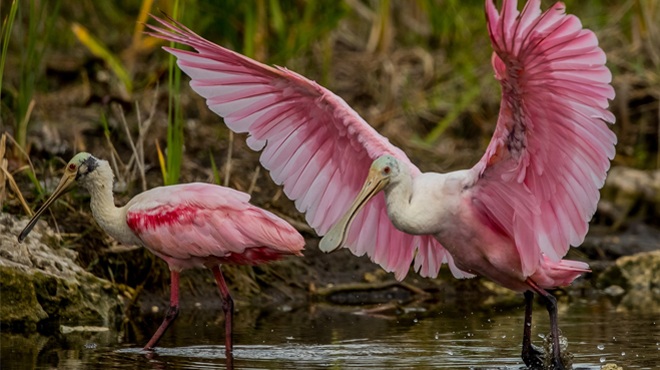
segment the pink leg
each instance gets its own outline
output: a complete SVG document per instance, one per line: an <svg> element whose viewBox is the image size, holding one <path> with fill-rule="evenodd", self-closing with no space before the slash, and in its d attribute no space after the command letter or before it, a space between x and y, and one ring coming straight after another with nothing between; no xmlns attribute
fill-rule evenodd
<svg viewBox="0 0 660 370"><path fill-rule="evenodd" d="M215 278L223 301L222 306L225 316L225 343L227 356L229 357L233 351L233 342L232 338L233 326L233 315L234 303L232 298L228 289L219 265L215 265L212 269Z"/></svg>
<svg viewBox="0 0 660 370"><path fill-rule="evenodd" d="M558 326L557 303L556 298L539 286L532 280L529 278L525 281L534 291L545 299L547 309L549 313L552 338L553 342L552 364L551 369L562 370L566 368L562 364L559 342L559 330Z"/></svg>
<svg viewBox="0 0 660 370"><path fill-rule="evenodd" d="M162 336L177 316L179 312L179 272L171 270L171 283L170 306L161 325L160 326L146 345L145 344L144 350L152 350L161 338Z"/></svg>

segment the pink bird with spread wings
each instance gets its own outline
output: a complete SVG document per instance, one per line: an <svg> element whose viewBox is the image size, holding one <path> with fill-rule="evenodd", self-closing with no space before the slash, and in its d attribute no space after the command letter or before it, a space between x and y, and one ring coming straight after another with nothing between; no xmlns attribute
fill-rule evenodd
<svg viewBox="0 0 660 370"><path fill-rule="evenodd" d="M550 314L553 345L551 364L562 369L555 298L545 290L567 285L589 268L586 263L562 259L570 247L581 245L597 205L599 194L615 151L616 137L607 124L616 121L607 108L614 94L604 52L599 47L595 34L583 28L578 18L567 14L561 2L542 13L539 0L529 1L519 13L516 0L504 0L500 14L490 0L486 0L486 18L493 49L492 64L502 88L502 102L495 131L483 157L473 168L447 173L422 173L402 151L380 135L339 97L318 84L284 68L268 66L206 40L179 23L156 19L166 29L150 26L152 35L193 47L194 51L164 48L177 57L180 68L191 77L191 88L205 98L210 109L222 117L232 131L249 134L247 142L251 150L262 151L260 161L319 235L324 235L319 248L328 252L344 246L357 255L365 255L402 280L412 265L423 277L436 277L442 264L447 264L457 279L482 275L509 289L525 292L526 309L522 357L527 365L541 364L541 354L531 345L531 311L534 291L545 299Z"/></svg>

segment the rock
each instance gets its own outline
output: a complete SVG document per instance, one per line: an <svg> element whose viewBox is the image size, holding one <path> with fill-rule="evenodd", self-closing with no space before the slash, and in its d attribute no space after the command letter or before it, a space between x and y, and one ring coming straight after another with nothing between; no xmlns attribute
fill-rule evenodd
<svg viewBox="0 0 660 370"><path fill-rule="evenodd" d="M660 196L660 170L642 170L620 166L615 166L610 169L601 193L603 198L598 207L600 213L608 215L614 222L615 229L631 219L653 220L660 216Z"/></svg>
<svg viewBox="0 0 660 370"><path fill-rule="evenodd" d="M617 285L611 285L604 289L604 293L610 296L614 297L618 297L623 295L626 293L625 289Z"/></svg>
<svg viewBox="0 0 660 370"><path fill-rule="evenodd" d="M591 259L597 259L614 260L619 257L657 250L660 245L660 230L656 227L642 223L636 222L632 222L621 232L613 233L611 227L591 226L589 233L580 247L580 251L584 253Z"/></svg>
<svg viewBox="0 0 660 370"><path fill-rule="evenodd" d="M598 288L605 289L615 286L622 288L625 292L618 306L618 310L623 310L653 312L660 312L660 249L655 251L640 253L630 256L622 257L616 260L615 264L604 271L599 277L597 282ZM619 290L619 288L610 288L609 290Z"/></svg>
<svg viewBox="0 0 660 370"><path fill-rule="evenodd" d="M57 245L54 232L41 221L22 244L18 243L17 236L26 224L28 220L19 220L12 215L0 213L0 297L0 325L4 328L11 328L15 330L34 330L39 322L46 320L65 320L70 323L87 322L101 323L106 326L113 322L121 307L118 289L109 281L101 279L86 271L75 262L77 255L75 251L60 247L52 247L48 245ZM51 241L45 245L41 240Z"/></svg>

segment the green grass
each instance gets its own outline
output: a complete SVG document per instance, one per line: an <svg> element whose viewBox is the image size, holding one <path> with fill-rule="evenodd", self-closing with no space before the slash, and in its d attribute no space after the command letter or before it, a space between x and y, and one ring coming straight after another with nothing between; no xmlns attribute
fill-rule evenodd
<svg viewBox="0 0 660 370"><path fill-rule="evenodd" d="M176 64L176 57L170 55L168 61L168 89L169 93L168 104L167 150L166 159L165 185L170 185L178 183L183 159L184 139L184 122L180 96L181 96L181 71ZM179 1L175 0L172 17L178 20L181 16L181 9L179 6ZM175 43L169 43L173 47Z"/></svg>
<svg viewBox="0 0 660 370"><path fill-rule="evenodd" d="M212 152L209 152L210 163L211 165L211 169L213 177L213 181L215 184L222 185L220 173L215 162Z"/></svg>
<svg viewBox="0 0 660 370"><path fill-rule="evenodd" d="M26 148L27 140L27 130L30 119L30 115L34 106L33 97L39 81L43 76L43 59L51 37L54 24L58 17L60 5L60 1L44 2L30 0L27 6L27 33L22 50L18 72L20 80L16 97L16 120L15 137L16 141L21 148ZM18 7L19 17L26 16L25 2L21 2Z"/></svg>
<svg viewBox="0 0 660 370"><path fill-rule="evenodd" d="M2 86L2 82L4 73L4 69L8 53L8 49L11 32L18 8L18 0L11 1L12 2L8 16L2 20L2 28L0 33L0 37L2 40L2 53L0 56L0 87ZM2 89L0 88L0 100L2 96ZM0 103L0 111L2 107Z"/></svg>
<svg viewBox="0 0 660 370"><path fill-rule="evenodd" d="M120 58L113 54L103 42L94 36L83 26L74 22L71 26L72 31L81 43L85 45L92 54L102 59L122 83L126 92L130 96L133 89L133 83L130 74L124 66Z"/></svg>

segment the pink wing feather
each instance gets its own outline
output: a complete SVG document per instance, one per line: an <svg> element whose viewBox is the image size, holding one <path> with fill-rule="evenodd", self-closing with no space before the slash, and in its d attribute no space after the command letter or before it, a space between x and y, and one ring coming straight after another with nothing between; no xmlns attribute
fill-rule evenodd
<svg viewBox="0 0 660 370"><path fill-rule="evenodd" d="M298 74L283 68L268 66L207 41L179 23L171 24L153 17L169 30L150 26L151 35L191 46L195 52L164 48L177 57L180 68L191 77L191 87L206 99L209 108L222 117L229 128L238 133L249 133L248 144L255 151L263 150L260 160L277 184L282 185L286 195L294 201L298 210L305 213L307 222L321 235L325 234L348 208L363 184L372 161L384 154L390 154L408 165L414 177L420 173L403 152L378 133L341 99L330 91ZM348 232L346 246L357 256L365 254L388 271L393 271L398 279L404 279L414 259L415 269L423 276L436 276L442 263L448 263L457 277L469 276L454 267L450 256L432 236L416 236L403 233L395 228L388 217L383 193L367 204Z"/></svg>
<svg viewBox="0 0 660 370"><path fill-rule="evenodd" d="M225 257L234 254L242 254L246 249L266 247L276 253L299 255L304 246L304 239L291 225L269 212L248 203L250 195L232 189L204 183L193 183L155 188L134 197L126 206L127 212L126 216L128 225L138 237L155 253L167 256L168 263L173 262L182 266L187 266L186 261L192 258Z"/></svg>
<svg viewBox="0 0 660 370"><path fill-rule="evenodd" d="M541 252L556 263L565 255L569 247L581 244L587 231L588 222L595 212L599 194L615 151L616 137L605 122L613 123L616 119L607 109L609 100L614 98L610 72L605 65L606 58L593 32L583 29L578 17L566 15L563 3L558 3L541 15L539 0L528 1L521 14L517 10L517 1L505 1L500 15L491 0L486 0L488 28L494 49L492 62L497 78L502 84L502 103L496 129L484 156L472 170L479 179L475 186L475 208L514 239L523 264L523 272L527 277L537 269Z"/></svg>

